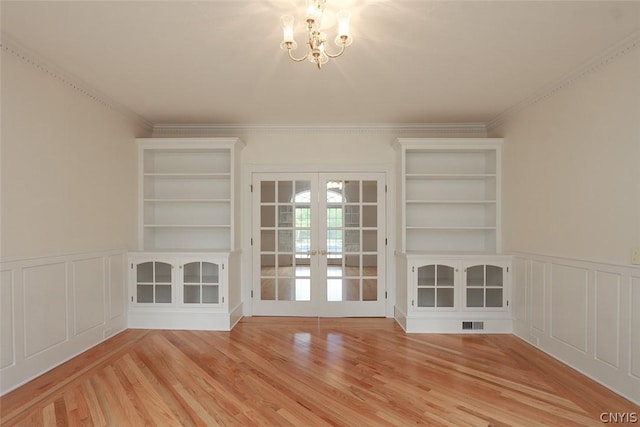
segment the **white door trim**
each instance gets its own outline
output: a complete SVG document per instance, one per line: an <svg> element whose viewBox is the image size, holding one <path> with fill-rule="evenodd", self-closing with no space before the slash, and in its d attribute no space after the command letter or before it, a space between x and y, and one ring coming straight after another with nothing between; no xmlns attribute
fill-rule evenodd
<svg viewBox="0 0 640 427"><path fill-rule="evenodd" d="M393 207L396 202L394 164L319 165L285 165L243 164L242 169L242 177L240 185L242 189L241 212L241 247L246 249L242 250L242 284L243 316L253 316L251 300L251 294L253 287L252 261L253 249L251 245L252 232L252 195L250 187L252 182L252 174L266 172L272 173L291 172L309 172L322 173L345 172L359 172L386 173L385 179L387 184L387 189L385 193L387 246L385 246L386 302L386 318L393 318L396 295L396 277L395 254L394 250L396 239L396 211Z"/></svg>

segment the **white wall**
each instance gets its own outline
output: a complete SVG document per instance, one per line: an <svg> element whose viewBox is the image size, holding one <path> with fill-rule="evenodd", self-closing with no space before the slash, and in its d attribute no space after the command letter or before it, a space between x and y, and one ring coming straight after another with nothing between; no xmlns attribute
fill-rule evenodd
<svg viewBox="0 0 640 427"><path fill-rule="evenodd" d="M6 392L98 343L107 337L127 327L126 250L136 248L136 136L145 136L139 123L117 111L40 62L15 50L3 41L1 77L2 92L1 105L2 127L1 133L0 314L0 358L1 394Z"/></svg>
<svg viewBox="0 0 640 427"><path fill-rule="evenodd" d="M136 149L133 141L135 136L144 136L136 123L67 84L55 76L19 58L10 51L2 49L2 98L1 105L2 123L1 192L2 196L1 255L3 259L119 248L134 248L136 239Z"/></svg>
<svg viewBox="0 0 640 427"><path fill-rule="evenodd" d="M631 250L640 247L640 84L640 48L612 57L568 85L520 111L491 133L505 138L503 154L503 233L505 251L515 253L512 281L514 332L534 345L637 403L640 399L640 266L631 264Z"/></svg>
<svg viewBox="0 0 640 427"><path fill-rule="evenodd" d="M503 208L504 249L508 251L519 251L629 265L632 248L640 248L640 83L640 49L634 50L524 110L491 133L505 137L504 151Z"/></svg>

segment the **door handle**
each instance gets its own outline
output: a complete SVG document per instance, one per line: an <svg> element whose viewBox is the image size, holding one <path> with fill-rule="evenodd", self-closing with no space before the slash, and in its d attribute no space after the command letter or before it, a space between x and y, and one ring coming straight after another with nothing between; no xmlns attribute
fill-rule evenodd
<svg viewBox="0 0 640 427"><path fill-rule="evenodd" d="M326 254L327 256L327 252L326 250L322 250L320 251L321 255L325 256Z"/></svg>
<svg viewBox="0 0 640 427"><path fill-rule="evenodd" d="M317 251L315 250L309 250L311 251L307 251L307 255L311 255L312 256L317 254Z"/></svg>

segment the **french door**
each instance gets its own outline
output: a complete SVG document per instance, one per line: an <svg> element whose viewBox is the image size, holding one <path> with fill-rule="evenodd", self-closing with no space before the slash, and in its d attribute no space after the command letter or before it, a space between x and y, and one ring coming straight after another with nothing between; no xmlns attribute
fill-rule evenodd
<svg viewBox="0 0 640 427"><path fill-rule="evenodd" d="M253 289L252 310L254 315L301 316L385 316L385 310L385 186L383 173L288 173L284 174L256 173L252 176L253 194Z"/></svg>

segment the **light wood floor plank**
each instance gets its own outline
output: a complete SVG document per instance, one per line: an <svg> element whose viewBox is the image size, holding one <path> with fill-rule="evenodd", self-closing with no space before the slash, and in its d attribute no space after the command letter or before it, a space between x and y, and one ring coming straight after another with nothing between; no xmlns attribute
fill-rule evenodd
<svg viewBox="0 0 640 427"><path fill-rule="evenodd" d="M0 398L0 425L5 426L129 426L146 425L179 426L385 426L427 425L448 426L599 426L601 412L640 412L640 408L515 337L508 335L405 334L391 319L254 318L242 319L232 332L128 330L12 392Z"/></svg>

